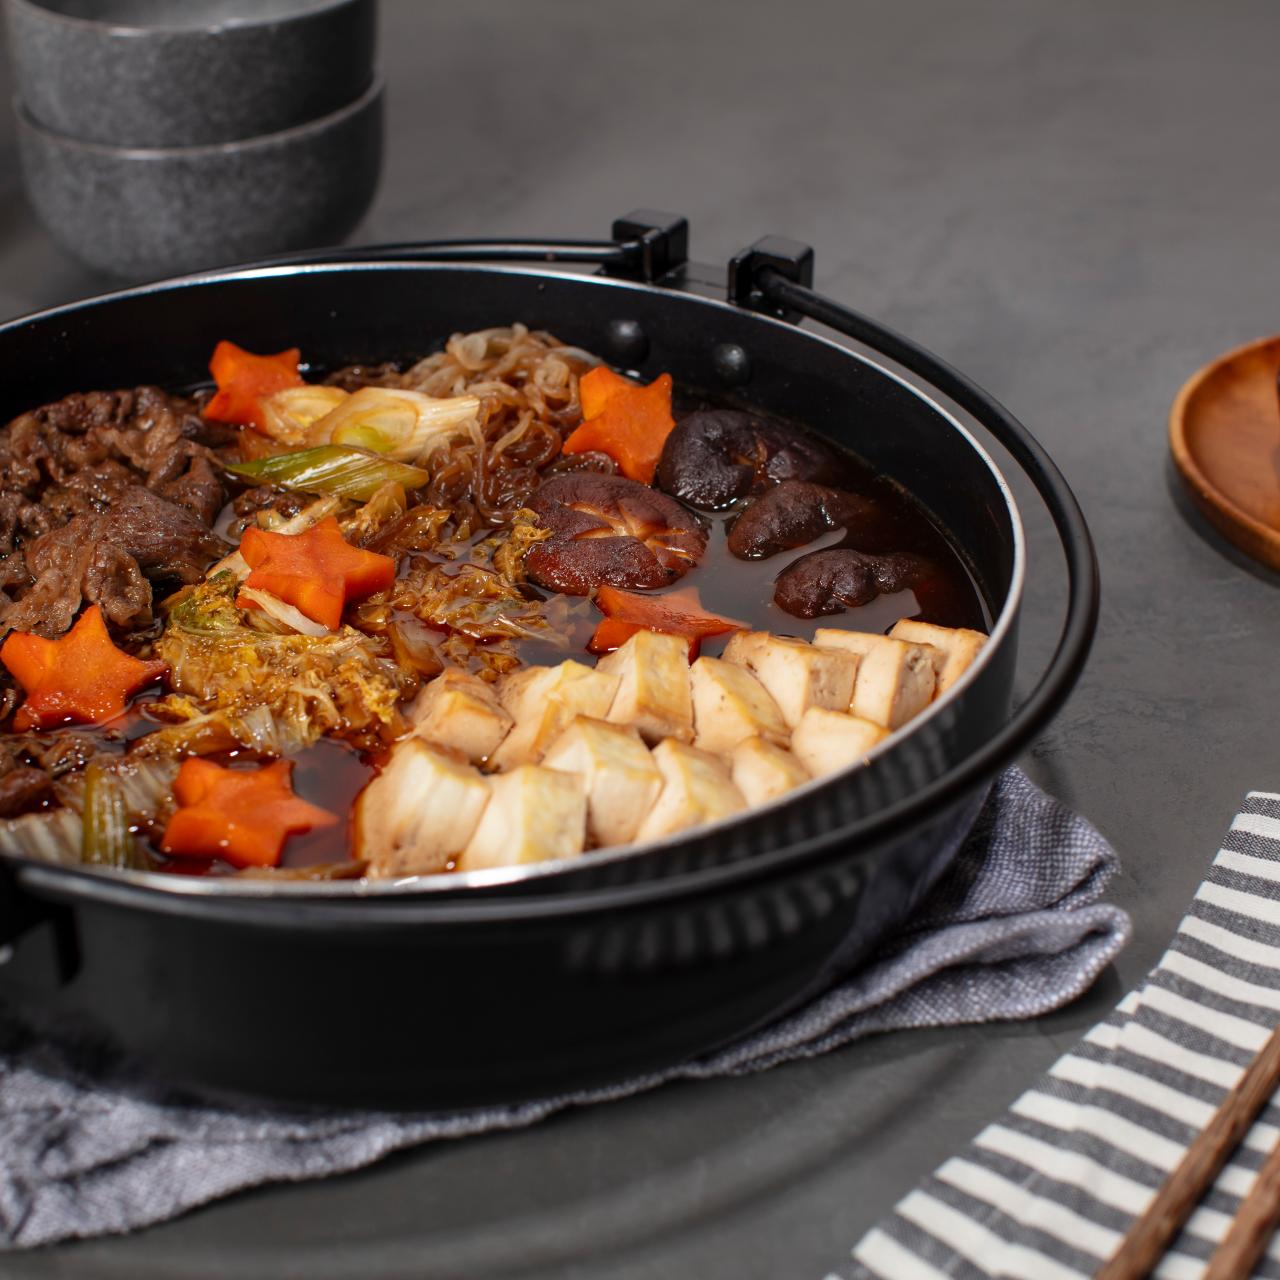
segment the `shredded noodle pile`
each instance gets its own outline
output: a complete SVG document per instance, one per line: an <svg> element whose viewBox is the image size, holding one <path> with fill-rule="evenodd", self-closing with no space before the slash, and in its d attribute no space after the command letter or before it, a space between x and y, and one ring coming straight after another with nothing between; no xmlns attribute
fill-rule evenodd
<svg viewBox="0 0 1280 1280"><path fill-rule="evenodd" d="M443 350L398 373L387 366L342 370L331 380L348 388L363 385L399 386L437 398L470 394L480 399L479 438L454 443L447 457L432 458L433 479L418 500L453 511L459 527L506 526L526 504L543 471L554 464L613 470L612 463L602 455L584 454L557 462L564 436L581 421L578 378L600 361L586 351L562 343L552 335L519 324L452 336Z"/></svg>

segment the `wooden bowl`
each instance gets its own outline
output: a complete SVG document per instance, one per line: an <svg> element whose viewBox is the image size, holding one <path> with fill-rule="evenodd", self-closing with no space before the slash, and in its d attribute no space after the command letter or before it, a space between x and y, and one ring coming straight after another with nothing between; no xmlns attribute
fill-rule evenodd
<svg viewBox="0 0 1280 1280"><path fill-rule="evenodd" d="M1170 447L1175 464L1196 506L1221 534L1255 560L1280 571L1280 399L1276 388L1280 367L1280 336L1258 340L1229 352L1202 368L1183 385L1172 406L1169 422Z"/></svg>

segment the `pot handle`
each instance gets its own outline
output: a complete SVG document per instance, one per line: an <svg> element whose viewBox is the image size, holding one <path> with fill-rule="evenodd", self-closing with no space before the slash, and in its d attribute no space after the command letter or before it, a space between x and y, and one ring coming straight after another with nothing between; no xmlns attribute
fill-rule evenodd
<svg viewBox="0 0 1280 1280"><path fill-rule="evenodd" d="M811 289L801 269L747 251L750 282L739 281L739 302L776 314L805 316L873 349L918 376L963 408L1007 450L1038 492L1055 526L1068 574L1066 613L1054 655L1039 681L1002 730L947 775L948 791L973 784L1005 763L1033 741L1061 707L1085 665L1096 629L1100 596L1100 576L1095 547L1078 501L1059 469L1033 435L1002 404L958 370L912 340L870 318ZM811 278L812 257L806 263Z"/></svg>
<svg viewBox="0 0 1280 1280"><path fill-rule="evenodd" d="M208 274L222 274L260 268L301 265L394 262L499 262L506 261L596 265L606 274L657 283L679 271L687 263L689 231L687 218L667 212L641 209L613 221L611 240L587 241L473 239L346 246L301 250L222 268Z"/></svg>

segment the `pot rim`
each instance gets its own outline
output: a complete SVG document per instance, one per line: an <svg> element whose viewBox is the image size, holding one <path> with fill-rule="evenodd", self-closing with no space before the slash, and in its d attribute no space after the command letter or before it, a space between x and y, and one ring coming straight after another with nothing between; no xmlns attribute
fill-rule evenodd
<svg viewBox="0 0 1280 1280"><path fill-rule="evenodd" d="M357 902L453 897L465 900L469 889L495 889L542 880L570 871L655 855L681 845L689 831L637 846L619 846L591 851L575 857L519 866L381 880L281 881L174 876L159 872L87 868L16 858L7 861L24 872L56 871L64 884L76 884L96 897L95 887L129 888L154 899L255 900ZM724 299L578 271L477 263L434 263L382 260L356 263L328 262L209 270L122 289L36 312L0 324L0 343L9 331L121 300L186 290L200 285L358 271L471 272L538 278L569 278L600 287L676 298L740 316L742 308ZM1007 480L989 452L957 415L926 390L877 358L816 331L756 311L752 316L768 327L822 344L892 380L927 406L961 436L990 473L1004 499L1012 531L1013 560L1008 590L978 657L944 695L873 748L866 759L879 758L948 707L970 687L1009 637L1021 607L1026 571L1025 532L1018 504ZM789 853L800 859L813 849L853 839L877 818L913 807L915 792L902 801L812 839L729 864L722 871L740 871ZM713 828L750 821L798 798L840 782L851 769L810 781L750 811L691 829L699 834ZM703 872L688 872L625 886L629 894L649 883L671 885L703 876ZM941 784L962 762L957 762L935 780ZM599 887L586 892L608 896L609 890ZM540 901L553 901L557 895L547 893Z"/></svg>

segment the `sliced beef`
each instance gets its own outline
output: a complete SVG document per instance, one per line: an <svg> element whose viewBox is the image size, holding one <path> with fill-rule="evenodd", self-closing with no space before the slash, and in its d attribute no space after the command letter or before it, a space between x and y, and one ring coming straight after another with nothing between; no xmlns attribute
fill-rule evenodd
<svg viewBox="0 0 1280 1280"><path fill-rule="evenodd" d="M98 510L118 499L126 489L137 483L137 476L125 465L114 460L105 458L82 467L69 477L65 486L68 490L84 495Z"/></svg>
<svg viewBox="0 0 1280 1280"><path fill-rule="evenodd" d="M33 632L51 638L61 634L70 627L82 600L81 583L87 570L93 547L89 540L91 517L78 517L72 521L43 535L13 555L22 555L32 583L14 602L5 607L3 619L6 628Z"/></svg>
<svg viewBox="0 0 1280 1280"><path fill-rule="evenodd" d="M100 517L95 537L120 546L136 559L142 571L152 578L188 583L199 580L210 563L226 553L227 548L211 531L207 524L185 506L161 496L144 487L134 485Z"/></svg>
<svg viewBox="0 0 1280 1280"><path fill-rule="evenodd" d="M93 552L84 570L79 586L80 592L85 600L99 604L109 621L121 628L131 629L148 626L152 620L152 586L141 570L140 562L125 549L105 539L95 539Z"/></svg>
<svg viewBox="0 0 1280 1280"><path fill-rule="evenodd" d="M10 740L28 762L40 768L55 780L83 768L94 758L104 753L104 742L86 733L61 731L51 735L32 733Z"/></svg>
<svg viewBox="0 0 1280 1280"><path fill-rule="evenodd" d="M207 526L212 526L224 502L225 493L220 474L210 461L202 455L192 457L185 471L160 487L160 492L173 502L190 510Z"/></svg>
<svg viewBox="0 0 1280 1280"><path fill-rule="evenodd" d="M36 410L30 415L57 433L69 435L84 435L95 427L125 425L133 414L136 393L128 391L92 391L73 394Z"/></svg>
<svg viewBox="0 0 1280 1280"><path fill-rule="evenodd" d="M204 422L189 397L172 396L152 386L129 391L76 394L14 419L0 434L0 492L17 491L40 501L48 481L71 488L76 474L108 462L128 468L130 481L142 481L153 488L176 481L200 458L206 466L196 468L202 483L207 482L211 446L226 443L223 429ZM118 474L113 465L98 473L86 489Z"/></svg>
<svg viewBox="0 0 1280 1280"><path fill-rule="evenodd" d="M52 795L52 783L50 777L40 769L27 765L16 765L0 777L0 819L11 817L38 807Z"/></svg>
<svg viewBox="0 0 1280 1280"><path fill-rule="evenodd" d="M45 533L52 527L53 517L44 507L16 491L0 493L0 554L7 556L18 543Z"/></svg>
<svg viewBox="0 0 1280 1280"><path fill-rule="evenodd" d="M244 519L254 516L259 510L271 510L286 518L296 515L313 499L308 495L281 490L269 485L246 489L234 499L233 508L236 515Z"/></svg>
<svg viewBox="0 0 1280 1280"><path fill-rule="evenodd" d="M210 530L226 494L210 447L225 442L224 428L203 422L194 399L170 395L153 386L133 390L77 394L18 417L0 432L0 631L15 628L53 637L68 629L83 601L97 602L118 630L150 625L154 582L194 582L226 549Z"/></svg>
<svg viewBox="0 0 1280 1280"><path fill-rule="evenodd" d="M32 578L26 564L24 551L20 548L1 558L0 559L0 588L8 592L16 588L20 589L30 585Z"/></svg>
<svg viewBox="0 0 1280 1280"><path fill-rule="evenodd" d="M0 820L79 797L83 785L76 773L94 758L114 755L112 748L100 738L73 732L60 732L53 734L32 733L0 737Z"/></svg>
<svg viewBox="0 0 1280 1280"><path fill-rule="evenodd" d="M14 420L5 431L0 442L0 488L7 492L11 491L32 500L38 499L45 477L45 469L51 461L51 454L47 445L45 428L34 414L26 414Z"/></svg>
<svg viewBox="0 0 1280 1280"><path fill-rule="evenodd" d="M106 617L119 628L147 627L152 620L152 581L187 583L199 580L208 565L226 551L224 545L193 512L135 483L102 513L79 515L35 540L24 549L26 570L35 581L20 598L6 607L3 618L8 627L53 637L67 630L84 600L100 604Z"/></svg>
<svg viewBox="0 0 1280 1280"><path fill-rule="evenodd" d="M80 516L94 515L101 508L89 496L82 492L61 486L49 486L41 497L41 505L50 518L51 529L56 528Z"/></svg>

